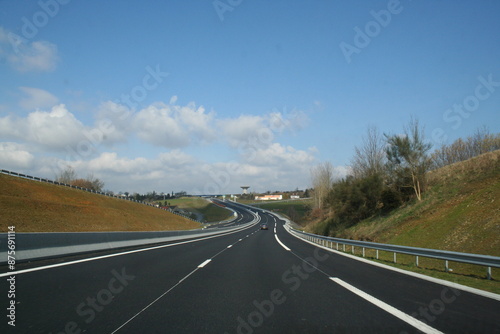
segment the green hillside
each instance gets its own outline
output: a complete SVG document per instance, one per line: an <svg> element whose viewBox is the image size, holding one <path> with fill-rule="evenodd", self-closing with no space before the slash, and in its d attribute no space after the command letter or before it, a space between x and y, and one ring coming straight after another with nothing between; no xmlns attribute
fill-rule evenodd
<svg viewBox="0 0 500 334"><path fill-rule="evenodd" d="M429 187L421 202L413 201L385 216L372 217L346 229L337 232L336 237L418 247L500 256L500 151L496 150L466 161L447 166L428 173ZM486 269L482 267L457 263L450 263L453 274L443 273L444 265L442 260L420 259L418 269L414 265L415 260L413 256L398 255L398 263L404 264L405 268L468 285L500 293L500 269L493 268L493 281L485 281ZM392 254L381 252L381 259L388 263L392 263ZM314 232L320 222L314 222L305 227L307 231ZM375 252L370 250L366 255L375 257Z"/></svg>
<svg viewBox="0 0 500 334"><path fill-rule="evenodd" d="M163 210L137 203L90 193L81 190L0 174L0 210L1 214L0 225L1 231L6 232L8 226L16 226L16 232L72 232L95 231L144 231L183 230L200 228L200 224Z"/></svg>
<svg viewBox="0 0 500 334"><path fill-rule="evenodd" d="M500 151L495 151L463 162L451 165L429 173L429 189L421 202L415 201L385 217L372 218L343 231L339 236L356 239L413 246L500 256Z"/></svg>

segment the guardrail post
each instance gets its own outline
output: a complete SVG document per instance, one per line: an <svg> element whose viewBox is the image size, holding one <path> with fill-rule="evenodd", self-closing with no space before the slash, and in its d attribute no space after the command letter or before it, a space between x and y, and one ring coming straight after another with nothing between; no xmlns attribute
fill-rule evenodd
<svg viewBox="0 0 500 334"><path fill-rule="evenodd" d="M377 248L376 253L376 258L378 261L379 257L379 251Z"/></svg>
<svg viewBox="0 0 500 334"><path fill-rule="evenodd" d="M362 251L362 256L365 257L365 249L363 246Z"/></svg>
<svg viewBox="0 0 500 334"><path fill-rule="evenodd" d="M354 246L351 246L352 255L353 254L355 254L355 251Z"/></svg>
<svg viewBox="0 0 500 334"><path fill-rule="evenodd" d="M394 252L394 257L393 255L394 259L394 263L397 263L396 258L396 252Z"/></svg>
<svg viewBox="0 0 500 334"><path fill-rule="evenodd" d="M343 244L343 250L345 253L345 244Z"/></svg>
<svg viewBox="0 0 500 334"><path fill-rule="evenodd" d="M416 267L420 266L419 265L419 258L420 257L416 256Z"/></svg>
<svg viewBox="0 0 500 334"><path fill-rule="evenodd" d="M339 248L339 244L340 243L336 242L336 249L338 252Z"/></svg>
<svg viewBox="0 0 500 334"><path fill-rule="evenodd" d="M449 272L449 265L448 260L445 260L445 272Z"/></svg>
<svg viewBox="0 0 500 334"><path fill-rule="evenodd" d="M492 276L491 267L487 267L487 279L490 280L492 279Z"/></svg>

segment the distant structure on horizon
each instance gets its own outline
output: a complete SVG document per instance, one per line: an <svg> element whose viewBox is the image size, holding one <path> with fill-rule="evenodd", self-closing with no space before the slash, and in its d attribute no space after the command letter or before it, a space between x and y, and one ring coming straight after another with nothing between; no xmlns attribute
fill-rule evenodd
<svg viewBox="0 0 500 334"><path fill-rule="evenodd" d="M250 186L241 186L242 190L243 190L243 194L247 194L248 192L248 188L249 190Z"/></svg>
<svg viewBox="0 0 500 334"><path fill-rule="evenodd" d="M282 200L283 198L283 196L281 195L265 195L263 196L255 196L255 200Z"/></svg>

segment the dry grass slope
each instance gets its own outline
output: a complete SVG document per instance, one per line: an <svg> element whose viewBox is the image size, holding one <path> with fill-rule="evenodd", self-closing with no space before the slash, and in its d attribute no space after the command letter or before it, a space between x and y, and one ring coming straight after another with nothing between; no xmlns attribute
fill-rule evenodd
<svg viewBox="0 0 500 334"><path fill-rule="evenodd" d="M136 203L89 193L79 190L0 174L0 225L1 231L7 231L7 226L16 225L16 232L72 232L95 231L150 231L173 230L185 230L199 228L200 224L165 211L159 209Z"/></svg>

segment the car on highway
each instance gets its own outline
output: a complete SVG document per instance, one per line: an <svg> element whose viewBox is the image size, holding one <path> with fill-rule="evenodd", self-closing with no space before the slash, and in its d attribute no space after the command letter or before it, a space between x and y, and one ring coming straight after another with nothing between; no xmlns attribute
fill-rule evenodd
<svg viewBox="0 0 500 334"><path fill-rule="evenodd" d="M260 229L263 230L268 230L268 225L265 223L261 224L261 225Z"/></svg>

